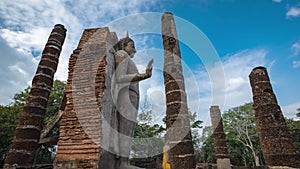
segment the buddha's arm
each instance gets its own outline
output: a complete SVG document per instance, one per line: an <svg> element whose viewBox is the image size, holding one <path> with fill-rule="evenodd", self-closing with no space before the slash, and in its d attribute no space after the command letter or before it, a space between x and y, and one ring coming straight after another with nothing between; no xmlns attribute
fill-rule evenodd
<svg viewBox="0 0 300 169"><path fill-rule="evenodd" d="M116 60L116 67L117 67L115 76L117 84L118 83L124 83L137 82L148 78L152 75L149 72L143 73L130 74L126 74L127 72L129 60L128 57L124 56L124 54L122 53L117 53L115 58Z"/></svg>
<svg viewBox="0 0 300 169"><path fill-rule="evenodd" d="M136 82L149 78L150 76L145 73L141 73L143 74L126 74L117 76L117 78L116 78L118 83Z"/></svg>

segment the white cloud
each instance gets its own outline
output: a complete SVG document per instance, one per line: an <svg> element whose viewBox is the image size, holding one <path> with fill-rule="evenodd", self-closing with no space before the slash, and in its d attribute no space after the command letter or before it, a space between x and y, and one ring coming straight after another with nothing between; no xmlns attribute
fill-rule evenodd
<svg viewBox="0 0 300 169"><path fill-rule="evenodd" d="M290 7L287 12L286 15L287 18L296 17L298 17L300 14L300 8L294 7Z"/></svg>
<svg viewBox="0 0 300 169"><path fill-rule="evenodd" d="M226 93L227 92L237 91L241 86L242 88L242 85L247 84L247 81L241 77L233 77L235 78L230 78L227 83L226 89Z"/></svg>
<svg viewBox="0 0 300 169"><path fill-rule="evenodd" d="M259 49L255 50L244 50L236 53L225 56L222 62L225 78L225 84L216 84L214 90L212 87L212 83L218 83L216 82L212 82L212 76L221 77L222 75L218 74L220 68L221 67L217 66L210 68L211 75L209 75L207 70L203 66L199 65L197 69L191 68L192 72L188 73L188 68L184 68L184 73L186 88L188 99L188 103L190 110L198 112L198 118L205 121L207 125L209 122L209 109L212 104L220 106L221 111L227 110L233 107L239 106L252 101L252 94L249 79L248 77L252 69L257 66L266 66L270 72L270 64L266 60L267 51L263 49ZM213 91L215 94L215 98L216 102L213 103L212 96L213 98ZM222 101L224 96L225 94L225 102Z"/></svg>
<svg viewBox="0 0 300 169"><path fill-rule="evenodd" d="M300 61L293 61L293 67L296 68L300 67Z"/></svg>
<svg viewBox="0 0 300 169"><path fill-rule="evenodd" d="M80 37L84 29L94 27L103 27L109 22L124 16L148 10L153 7L159 7L158 2L153 0L139 1L141 0L134 0L129 2L126 0L121 0L116 3L102 0L98 1L85 1L55 0L51 1L45 0L29 0L25 1L19 0L10 1L0 1L0 18L1 22L0 31L0 37L2 48L6 48L6 52L1 51L0 56L2 58L10 57L10 64L6 64L2 60L0 64L1 70L5 71L5 76L0 76L2 81L6 81L6 83L1 83L0 95L2 96L0 104L8 104L12 95L24 89L30 82L34 74L38 61L32 56L40 57L41 50L43 49L51 30L55 24L64 24L67 30L67 35L60 58L57 72L54 77L62 80L66 80L68 71L68 63L70 55L77 45ZM28 75L24 78L20 76L20 71ZM17 71L20 77L16 76ZM10 82L16 85L9 85ZM16 78L20 81L16 83Z"/></svg>
<svg viewBox="0 0 300 169"><path fill-rule="evenodd" d="M292 56L298 56L300 51L300 40L298 41L293 44L292 44L291 48L292 54ZM294 60L293 63L293 67L296 68L300 67L300 61L298 60Z"/></svg>
<svg viewBox="0 0 300 169"><path fill-rule="evenodd" d="M271 0L274 2L278 3L282 2L282 0Z"/></svg>
<svg viewBox="0 0 300 169"><path fill-rule="evenodd" d="M245 50L232 54L226 56L222 63L226 80L225 79L225 84L215 84L215 89L212 89L212 83L218 83L210 81L217 78L209 78L215 76L219 77L219 65L209 69L210 75L203 65L199 65L195 68L190 67L183 62L182 63L189 110L198 113L198 119L203 120L205 124L210 124L209 109L212 104L218 104L223 111L233 107L239 106L252 101L252 94L248 76L253 68L257 66L265 66L270 69L270 64L266 60L267 51L262 49L257 50ZM154 70L153 75L150 79L140 82L141 103L143 103L146 93L152 106L153 113L155 116L155 122L161 123L161 119L165 114L165 98L163 76L162 72L163 66L163 59L158 59L154 58ZM141 51L144 55L137 55L134 61L138 64L145 65L151 56L152 55L158 57L163 57L163 50L153 50ZM213 91L215 95L217 102L213 103ZM225 102L222 102L224 95L226 97Z"/></svg>
<svg viewBox="0 0 300 169"><path fill-rule="evenodd" d="M220 77L219 71L220 67L219 66L211 67L209 71L210 76L202 64L195 67L190 67L183 62L183 70L189 110L198 113L198 119L205 121L205 125L209 123L209 109L212 104L218 104L222 111L227 110L230 108L238 106L252 101L252 93L248 77L252 69L257 66L266 66L270 72L270 64L266 60L267 51L262 49L256 50L245 50L225 56L225 58L222 62L225 78L225 84L215 84L215 89L212 89L212 83L218 83L210 81L217 78L209 78L213 76ZM137 54L135 58L135 63L139 65L146 65L147 61L154 56L154 70L153 75L150 79L140 82L141 104L145 98L146 93L153 107L153 112L157 117L157 122L161 122L162 111L165 111L165 100L163 76L162 70L163 68L163 59L158 59L163 57L163 51L156 49L149 49L145 51L141 51L142 55ZM213 103L213 91L215 95L217 102ZM225 94L225 102L222 101Z"/></svg>
<svg viewBox="0 0 300 169"><path fill-rule="evenodd" d="M29 86L33 77L38 61L30 56L23 53L19 52L7 45L4 39L0 37L0 61L1 59L0 66L0 95L1 93L0 101L0 105L4 105L8 104L12 102L13 95L21 91L28 86Z"/></svg>
<svg viewBox="0 0 300 169"><path fill-rule="evenodd" d="M63 2L65 5L65 7L77 16L79 20L83 21L87 24L91 26L94 26L99 27L99 24L102 25L109 22L119 18L127 15L132 14L138 13L142 11L147 11L152 7L158 4L153 0L148 0L144 1L136 0L129 1L125 0L120 0L115 3L113 3L110 1L79 1L74 3L74 1L70 0L66 0Z"/></svg>
<svg viewBox="0 0 300 169"><path fill-rule="evenodd" d="M68 58L78 42L78 38L81 34L83 28L77 17L66 9L61 1L56 0L52 1L40 0L33 0L23 1L17 0L15 1L0 1L0 12L1 20L3 20L3 24L0 29L1 36L11 48L11 52L14 48L21 55L29 60L33 59L33 57L39 58L46 42L54 25L59 23L65 25L68 30L67 35L60 58L56 78L66 81L68 64ZM34 75L35 70L30 66L24 66L24 72L30 72L30 78ZM12 95L28 86L24 84L20 90L20 88L10 94ZM31 78L26 80L30 82ZM36 67L38 62L33 66ZM0 64L2 66L8 66ZM16 55L11 55L12 57Z"/></svg>
<svg viewBox="0 0 300 169"><path fill-rule="evenodd" d="M281 107L283 113L285 117L292 118L296 118L297 110L299 107L300 109L300 102L295 102L297 103L294 103L284 106Z"/></svg>
<svg viewBox="0 0 300 169"><path fill-rule="evenodd" d="M38 27L38 28L30 30L29 32L17 31L12 31L8 29L1 29L0 32L2 38L6 40L9 46L18 49L16 50L25 54L30 54L33 52L40 52L43 48L48 37L50 32L46 28ZM45 42L43 43L40 42Z"/></svg>
<svg viewBox="0 0 300 169"><path fill-rule="evenodd" d="M244 50L232 55L228 55L223 62L224 71L225 75L225 94L226 98L225 102L224 109L226 109L246 103L252 101L252 95L248 76L253 68L257 66L268 66L266 60L267 51L261 49L259 50Z"/></svg>
<svg viewBox="0 0 300 169"><path fill-rule="evenodd" d="M300 39L299 41L294 43L291 47L291 49L293 53L294 56L298 55L300 50Z"/></svg>

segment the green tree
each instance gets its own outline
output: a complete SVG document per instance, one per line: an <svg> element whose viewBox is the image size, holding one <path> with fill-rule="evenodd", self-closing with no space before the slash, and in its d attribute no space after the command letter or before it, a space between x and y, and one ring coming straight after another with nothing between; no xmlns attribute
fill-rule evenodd
<svg viewBox="0 0 300 169"><path fill-rule="evenodd" d="M253 108L252 103L248 103L238 107L232 108L224 112L222 116L223 121L224 131L226 135L227 147L230 154L231 163L234 165L243 165L248 166L255 165L259 165L263 163L262 157L261 146L255 124L255 120ZM215 163L216 160L214 150L213 140L211 128L210 126L204 128L201 138L202 145L201 150L201 158L203 162Z"/></svg>
<svg viewBox="0 0 300 169"><path fill-rule="evenodd" d="M299 109L298 107L296 116L299 117L300 117L300 107Z"/></svg>
<svg viewBox="0 0 300 169"><path fill-rule="evenodd" d="M15 128L18 122L19 117L21 113L27 97L29 95L30 87L26 87L23 91L14 95L13 102L8 105L4 106L0 105L0 139L1 137L0 146L0 167L4 166L4 161L7 153L8 153L10 146L11 143L13 139L14 133Z"/></svg>
<svg viewBox="0 0 300 169"><path fill-rule="evenodd" d="M148 154L156 154L159 152L161 152L164 144L164 138L163 133L165 132L165 128L161 125L157 124L152 124L153 117L152 112L153 111L149 110L148 111L140 113L138 116L138 123L135 129L134 136L135 140L133 143L132 149L134 153L133 154L133 158L147 157ZM142 148L145 147L147 148Z"/></svg>
<svg viewBox="0 0 300 169"><path fill-rule="evenodd" d="M202 134L200 138L200 141L202 144L199 151L199 158L198 162L205 163L216 163L216 158L214 148L213 138L212 133L213 133L212 128L211 126L205 126L202 131Z"/></svg>
<svg viewBox="0 0 300 169"><path fill-rule="evenodd" d="M132 148L131 158L130 161L132 165L136 165L141 162L144 163L156 163L157 160L161 161L162 159L162 152L164 144L164 137L165 129L162 125L158 124L153 124L153 115L151 110L141 110L144 112L141 112L138 116L138 123L136 126L134 134L134 138Z"/></svg>
<svg viewBox="0 0 300 169"><path fill-rule="evenodd" d="M6 106L0 106L0 139L1 137L0 144L0 169L4 162L5 157L9 149L9 147L13 138L15 128L18 122L18 119L22 111L28 95L31 88L27 86L27 88L20 92L14 95L14 99L12 103ZM54 82L53 89L48 100L46 114L45 113L44 127L48 123L52 116L57 112L61 103L64 93L65 83L56 79ZM53 161L53 153L56 145L50 144L43 144L41 146L39 154L36 161L38 163L48 163ZM57 125L52 131L49 135L54 137L58 137L59 133L59 126Z"/></svg>
<svg viewBox="0 0 300 169"><path fill-rule="evenodd" d="M153 116L152 111L150 108L150 104L146 98L145 101L140 108L141 111L138 116L138 123L135 129L134 135L135 139L132 146L132 157L131 161L133 165L137 158L139 158L147 156L147 154L153 154L162 153L163 147L165 143L165 138L166 128L164 127L166 123L166 116L162 119L164 126L160 124L153 123ZM202 128L202 121L197 120L197 113L189 111L189 116L192 133L193 138L193 142L196 155L199 156L200 139L199 133L199 129ZM162 159L162 154L153 157L149 157L143 160L150 161L156 159Z"/></svg>
<svg viewBox="0 0 300 169"><path fill-rule="evenodd" d="M47 105L44 121L43 127L45 127L51 120L51 119L58 111L62 102L64 96L65 86L66 85L64 81L56 80L55 80L53 84L53 87L48 100ZM38 154L36 158L36 163L39 164L43 164L52 163L54 159L56 151L56 148L57 142L51 143L45 143L41 144ZM59 123L57 123L48 135L48 137L52 137L57 139L58 141L59 133Z"/></svg>
<svg viewBox="0 0 300 169"><path fill-rule="evenodd" d="M21 107L19 106L10 105L8 106L0 106L0 150L0 169L4 164L4 160L6 155L8 151L13 138L15 128L18 122L18 119L21 112Z"/></svg>
<svg viewBox="0 0 300 169"><path fill-rule="evenodd" d="M245 165L254 165L259 166L260 164L261 145L259 139L255 124L255 120L253 106L252 102L247 104L237 107L230 109L223 114L222 119L223 117L224 131L225 131L228 144L229 151L232 155L232 162L241 165L241 159L243 159Z"/></svg>
<svg viewBox="0 0 300 169"><path fill-rule="evenodd" d="M291 134L294 146L296 150L297 156L298 154L298 159L300 159L300 121L298 120L290 119L286 119L286 122Z"/></svg>
<svg viewBox="0 0 300 169"><path fill-rule="evenodd" d="M202 125L203 121L197 119L197 112L193 112L189 111L188 113L189 113L190 124L191 128L192 140L195 153L197 163L198 162L200 162L201 156L201 140L199 132L199 128L200 129L204 127Z"/></svg>
<svg viewBox="0 0 300 169"><path fill-rule="evenodd" d="M65 82L59 80L55 80L53 84L52 92L50 94L49 99L47 103L47 107L45 117L45 122L56 113L58 112L60 105L64 96L65 86L66 86Z"/></svg>

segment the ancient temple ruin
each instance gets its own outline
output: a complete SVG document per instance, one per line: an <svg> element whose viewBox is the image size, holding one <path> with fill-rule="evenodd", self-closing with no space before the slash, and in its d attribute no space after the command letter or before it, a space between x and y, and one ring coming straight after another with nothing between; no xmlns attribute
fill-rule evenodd
<svg viewBox="0 0 300 169"><path fill-rule="evenodd" d="M23 110L14 134L15 136L8 154L6 158L4 167L5 169L16 168L31 168L34 162L35 156L37 151L39 147L40 136L44 119L44 115L46 111L47 102L49 98L50 93L52 89L53 82L53 78L57 68L59 58L66 34L66 30L63 25L55 25L49 37L42 54L41 60L39 64L35 75L32 81L32 87Z"/></svg>
<svg viewBox="0 0 300 169"><path fill-rule="evenodd" d="M83 33L77 48L70 57L69 66L69 73L66 88L66 107L60 123L60 134L58 144L58 149L54 164L54 168L98 168L99 160L112 161L102 167L109 169L114 167L108 165L114 163L112 155L107 151L109 147L103 144L109 144L109 140L104 140L110 137L110 129L107 125L112 123L115 118L115 113L111 95L111 80L114 68L114 58L112 52L112 47L118 41L115 33L110 32L108 28L97 28L93 29L86 29Z"/></svg>
<svg viewBox="0 0 300 169"><path fill-rule="evenodd" d="M16 129L13 142L5 161L4 169L25 168L34 168L34 160L38 148L55 123L60 120L60 130L57 153L52 168L61 169L95 168L104 169L118 169L120 165L120 154L117 146L123 146L117 143L120 134L117 125L118 116L116 106L116 101L113 95L115 86L113 84L116 66L114 45L119 41L117 35L106 27L102 28L85 29L82 35L77 47L70 56L67 81L64 100L56 119L49 127L42 129L42 125L49 95L52 87L54 74L57 68L59 57L66 34L66 30L63 25L55 25L46 44L35 76L32 82L32 88ZM166 143L170 149L167 150L170 165L172 169L196 169L196 163L192 138L182 66L182 61L173 13L166 12L162 16L162 36L164 51L164 81L166 100ZM257 67L249 74L253 95L256 124L263 149L264 156L267 166L287 166L297 168L299 164L288 129L272 88L266 68ZM213 135L218 169L232 169L226 144L226 137L224 132L220 110L218 106L211 106L210 113L214 130Z"/></svg>
<svg viewBox="0 0 300 169"><path fill-rule="evenodd" d="M212 124L213 132L214 148L217 159L217 165L218 169L230 169L231 167L228 150L227 147L226 141L226 137L224 132L222 119L221 114L219 107L220 106L211 106L210 111L210 115Z"/></svg>
<svg viewBox="0 0 300 169"><path fill-rule="evenodd" d="M267 69L263 67L257 67L252 70L249 76L253 94L253 104L255 115L256 126L259 134L260 141L263 146L263 152L266 164L272 166L287 166L292 167L299 168L300 166L299 162L297 158L295 149L292 142L291 136L277 100L272 88L268 74Z"/></svg>
<svg viewBox="0 0 300 169"><path fill-rule="evenodd" d="M179 45L174 18L172 13L164 13L162 17L162 33L164 49L164 79L166 98L166 116L167 138L167 143L171 149L167 152L169 153L171 168L177 168L194 169L196 165L191 133L189 117L187 103L187 97L185 92L184 77L183 79L181 60L181 55Z"/></svg>

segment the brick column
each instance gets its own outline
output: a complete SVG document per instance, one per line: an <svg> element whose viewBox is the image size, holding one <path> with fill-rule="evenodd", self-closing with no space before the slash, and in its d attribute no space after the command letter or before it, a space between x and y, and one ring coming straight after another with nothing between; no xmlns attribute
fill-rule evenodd
<svg viewBox="0 0 300 169"><path fill-rule="evenodd" d="M219 106L211 106L210 110L210 114L213 130L214 147L216 156L217 158L217 165L218 169L231 169L231 167L228 150L227 151L226 137L224 132L223 127L222 119L220 111Z"/></svg>
<svg viewBox="0 0 300 169"><path fill-rule="evenodd" d="M292 141L288 128L275 95L272 88L268 74L266 68L262 67L257 67L252 70L249 76L253 94L254 108L256 123L261 143L263 146L263 152L266 164L270 166L286 166L298 168L299 164Z"/></svg>
<svg viewBox="0 0 300 169"><path fill-rule="evenodd" d="M40 132L41 132L48 99L52 88L53 82L53 78L57 68L60 52L65 39L66 34L66 30L63 25L55 25L55 26L50 35L43 51L42 56L35 75L32 81L32 87L21 115L17 126L14 135L14 139L8 154L5 160L4 169L14 168L14 165L23 168L31 168L33 164L36 152L39 147Z"/></svg>
<svg viewBox="0 0 300 169"><path fill-rule="evenodd" d="M182 73L181 57L175 24L174 18L172 13L167 12L162 15L162 34L164 49L164 81L166 96L166 103L167 107L166 114L167 136L168 141L170 148L169 153L171 168L178 169L195 169L196 165L191 133L190 124L187 105L187 99L185 91L184 79Z"/></svg>

